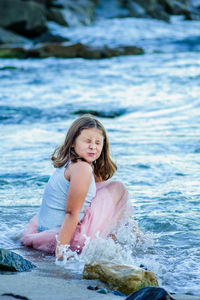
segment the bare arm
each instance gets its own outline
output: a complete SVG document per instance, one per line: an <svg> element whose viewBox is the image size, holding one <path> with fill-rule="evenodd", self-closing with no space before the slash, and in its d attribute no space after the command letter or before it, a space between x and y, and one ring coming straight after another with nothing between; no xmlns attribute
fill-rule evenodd
<svg viewBox="0 0 200 300"><path fill-rule="evenodd" d="M58 258L58 246L63 245L69 245L72 237L75 231L79 218L79 214L83 205L86 196L92 179L92 169L88 163L84 162L79 162L70 166L70 184L66 202L66 214L63 221L58 238L58 242L56 251L56 255Z"/></svg>

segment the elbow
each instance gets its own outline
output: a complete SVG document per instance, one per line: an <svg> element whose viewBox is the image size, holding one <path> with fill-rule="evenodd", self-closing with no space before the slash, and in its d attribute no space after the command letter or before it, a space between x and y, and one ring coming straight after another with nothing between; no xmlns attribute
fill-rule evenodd
<svg viewBox="0 0 200 300"><path fill-rule="evenodd" d="M70 217L78 219L79 217L79 211L70 210L66 210L66 215Z"/></svg>

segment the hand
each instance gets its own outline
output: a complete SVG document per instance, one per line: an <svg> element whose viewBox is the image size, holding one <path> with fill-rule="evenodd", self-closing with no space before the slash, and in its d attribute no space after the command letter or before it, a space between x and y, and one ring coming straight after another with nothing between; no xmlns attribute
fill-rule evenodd
<svg viewBox="0 0 200 300"><path fill-rule="evenodd" d="M64 259L64 251L61 252L60 245L57 245L56 247L55 254L57 261L63 261Z"/></svg>
<svg viewBox="0 0 200 300"><path fill-rule="evenodd" d="M75 256L73 255L68 255L69 253L68 254L69 250L69 245L63 245L57 244L57 246L55 252L56 257L57 261L60 261L69 260Z"/></svg>

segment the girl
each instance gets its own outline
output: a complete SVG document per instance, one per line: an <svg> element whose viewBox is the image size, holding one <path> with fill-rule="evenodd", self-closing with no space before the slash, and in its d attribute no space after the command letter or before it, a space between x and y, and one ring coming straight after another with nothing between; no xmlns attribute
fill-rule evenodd
<svg viewBox="0 0 200 300"><path fill-rule="evenodd" d="M62 246L67 245L72 251L81 252L85 241L86 236L93 239L98 235L102 237L112 236L126 212L128 196L127 190L121 182L107 180L112 177L115 172L117 167L110 157L109 148L109 141L105 129L98 119L93 116L88 114L81 117L75 120L69 129L66 137L64 143L55 150L51 158L56 169L47 184L44 192L43 199L38 215L33 218L26 227L21 240L24 245L31 246L36 249L51 253L56 252L57 259L60 257L59 250Z"/></svg>

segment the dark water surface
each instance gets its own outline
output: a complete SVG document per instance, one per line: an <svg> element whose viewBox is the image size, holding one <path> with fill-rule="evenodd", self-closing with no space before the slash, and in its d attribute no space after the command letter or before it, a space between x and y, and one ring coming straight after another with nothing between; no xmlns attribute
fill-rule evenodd
<svg viewBox="0 0 200 300"><path fill-rule="evenodd" d="M200 273L199 269L200 255L200 191L199 187L200 151L200 96L199 23L182 21L175 18L171 24L153 20L115 19L98 22L93 26L76 29L71 33L65 28L65 36L72 36L76 40L99 44L135 44L145 48L146 54L142 56L127 56L101 60L67 59L48 58L43 60L33 59L24 60L12 59L0 60L0 155L1 159L0 170L0 240L1 246L13 249L19 246L19 239L24 224L38 211L44 187L53 170L49 158L55 147L62 141L71 122L78 116L73 114L80 110L96 110L103 116L119 116L115 118L100 118L107 129L111 144L112 153L119 167L115 179L123 180L129 191L135 218L145 232L149 232L154 241L154 246L137 251L135 262L141 260L158 275L160 284L172 292L190 293L200 296ZM109 33L105 33L108 25L110 29ZM113 257L110 249L109 257Z"/></svg>

